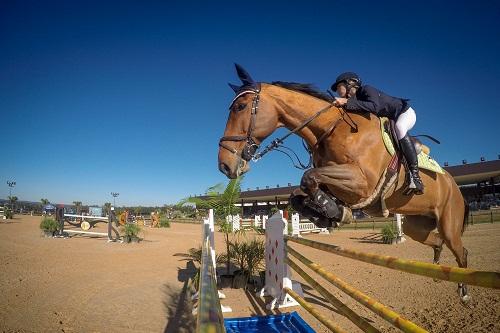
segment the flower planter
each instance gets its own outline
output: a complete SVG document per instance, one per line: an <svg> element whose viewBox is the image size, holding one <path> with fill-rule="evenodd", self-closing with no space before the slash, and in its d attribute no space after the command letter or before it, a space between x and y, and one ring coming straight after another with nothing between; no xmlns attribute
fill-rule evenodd
<svg viewBox="0 0 500 333"><path fill-rule="evenodd" d="M124 237L123 235L123 242L128 243L138 243L142 240L139 237L135 236L129 236L125 235Z"/></svg>
<svg viewBox="0 0 500 333"><path fill-rule="evenodd" d="M246 289L249 277L249 272L247 271L238 270L234 272L233 284L233 288L235 289L239 289L243 288Z"/></svg>
<svg viewBox="0 0 500 333"><path fill-rule="evenodd" d="M234 276L231 274L221 274L220 277L220 287L223 288L227 288L232 287L233 283Z"/></svg>

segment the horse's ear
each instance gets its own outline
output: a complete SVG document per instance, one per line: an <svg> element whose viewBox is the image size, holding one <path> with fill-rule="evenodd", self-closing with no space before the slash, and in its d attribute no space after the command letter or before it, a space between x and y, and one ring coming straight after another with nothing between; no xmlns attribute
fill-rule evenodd
<svg viewBox="0 0 500 333"><path fill-rule="evenodd" d="M240 90L240 87L236 85L229 83L228 84L232 90L236 93Z"/></svg>
<svg viewBox="0 0 500 333"><path fill-rule="evenodd" d="M235 65L238 76L244 85L249 85L253 86L255 83L254 81L245 69L240 65L235 63Z"/></svg>

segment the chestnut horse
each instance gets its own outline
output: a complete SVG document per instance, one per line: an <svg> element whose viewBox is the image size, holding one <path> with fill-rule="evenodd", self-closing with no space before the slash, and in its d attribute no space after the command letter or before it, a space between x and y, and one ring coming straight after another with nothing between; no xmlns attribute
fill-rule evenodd
<svg viewBox="0 0 500 333"><path fill-rule="evenodd" d="M239 87L231 85L236 94L230 106L230 112L218 154L219 170L232 180L249 170L249 161L254 158L259 144L279 127L285 127L302 137L312 151L313 167L304 173L298 192L291 195L309 195L320 188L347 207L359 207L360 204L370 202L391 159L381 138L379 118L372 114L359 112L347 112L332 105L330 97L315 90L308 85L277 82L272 84L254 82L248 73L240 66L236 65L239 77L243 84ZM434 263L438 263L443 243L450 249L455 257L459 267L467 268L467 251L463 246L461 238L467 222L468 208L456 183L449 173L437 173L421 169L421 177L425 187L424 195L403 195L404 188L396 185L385 197L385 208L392 213L404 214L406 218L403 228L405 235L434 249ZM466 285L459 283L458 291L463 303L470 300ZM371 203L361 208L373 215L382 215L382 210ZM396 174L397 184L404 184L405 172Z"/></svg>

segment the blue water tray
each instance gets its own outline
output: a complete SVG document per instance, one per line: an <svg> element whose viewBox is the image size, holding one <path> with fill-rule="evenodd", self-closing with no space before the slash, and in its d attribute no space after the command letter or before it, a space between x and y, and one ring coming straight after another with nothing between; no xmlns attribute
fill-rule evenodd
<svg viewBox="0 0 500 333"><path fill-rule="evenodd" d="M276 315L261 316L224 319L225 326L227 333L248 332L271 333L281 333L285 332L292 333L315 333L315 331L300 317L298 313L294 311L295 312Z"/></svg>

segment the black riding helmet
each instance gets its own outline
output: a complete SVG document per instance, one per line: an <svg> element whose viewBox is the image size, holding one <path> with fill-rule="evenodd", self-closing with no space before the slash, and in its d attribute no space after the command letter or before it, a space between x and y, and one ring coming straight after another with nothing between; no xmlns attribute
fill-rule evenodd
<svg viewBox="0 0 500 333"><path fill-rule="evenodd" d="M354 87L358 88L360 87L362 83L360 78L356 73L352 72L346 72L341 74L337 77L337 78L335 82L331 87L332 91L336 91L337 90L337 86L341 83L346 83L347 87Z"/></svg>

